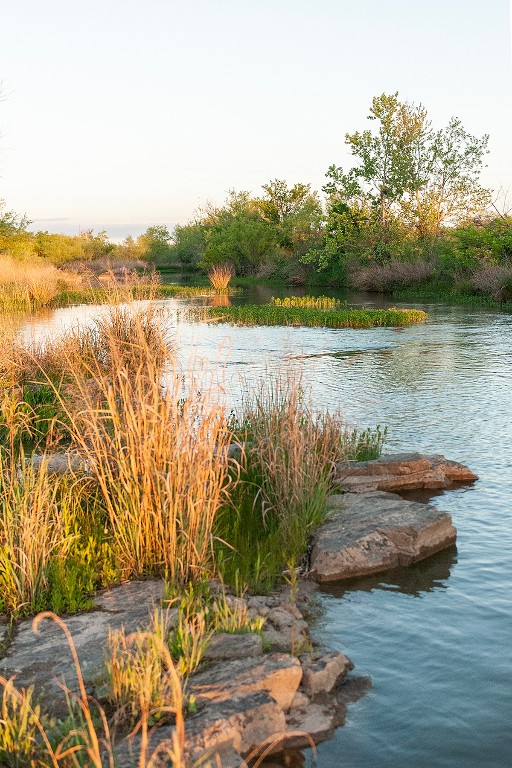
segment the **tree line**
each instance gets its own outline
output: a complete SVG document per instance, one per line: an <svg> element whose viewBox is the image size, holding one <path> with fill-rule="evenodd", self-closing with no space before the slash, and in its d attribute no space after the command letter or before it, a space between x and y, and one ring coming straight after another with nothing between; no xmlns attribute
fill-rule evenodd
<svg viewBox="0 0 512 768"><path fill-rule="evenodd" d="M478 137L467 132L458 118L452 118L444 128L435 129L424 106L400 100L398 93L379 95L373 99L368 117L371 126L344 136L353 160L349 169L332 164L327 173L322 197L306 183L289 184L276 178L263 186L260 196L231 189L222 206L205 205L185 224L177 225L171 233L166 226L153 226L137 239L129 237L121 244L112 244L105 233L86 232L75 238L41 232L29 235L26 221L4 211L0 216L0 250L21 251L30 247L39 257L58 263L105 257L148 260L159 267L194 271L228 263L238 275L285 280L296 283L329 283L378 290L428 281L468 283L468 290L490 292L497 298L512 296L512 217L493 208L491 192L479 182L488 149L488 135Z"/></svg>

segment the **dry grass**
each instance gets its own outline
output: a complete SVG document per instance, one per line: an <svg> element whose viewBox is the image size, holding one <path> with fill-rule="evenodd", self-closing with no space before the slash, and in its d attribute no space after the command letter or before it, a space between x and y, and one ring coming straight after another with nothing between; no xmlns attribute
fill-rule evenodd
<svg viewBox="0 0 512 768"><path fill-rule="evenodd" d="M164 574L173 582L184 582L199 577L212 568L212 528L216 513L222 502L227 480L228 461L226 448L231 438L225 410L216 400L215 386L208 384L205 370L183 376L173 361L169 359L164 382L161 375L166 352L165 337L158 315L120 308L111 312L101 323L101 351L92 355L80 333L63 351L71 384L65 398L61 395L61 405L67 415L74 444L97 483L108 514L123 577Z"/></svg>
<svg viewBox="0 0 512 768"><path fill-rule="evenodd" d="M211 284L216 290L225 291L228 287L230 281L234 274L232 267L226 264L216 265L209 270L208 275Z"/></svg>
<svg viewBox="0 0 512 768"><path fill-rule="evenodd" d="M350 286L360 290L379 292L387 292L396 287L416 285L427 281L432 277L435 271L435 262L423 261L408 262L395 260L385 264L373 263L367 266L358 266L350 270L348 278Z"/></svg>
<svg viewBox="0 0 512 768"><path fill-rule="evenodd" d="M35 262L22 262L16 261L6 256L0 256L0 312L23 312L50 306L62 290L73 290L81 287L81 279L76 275L57 268L52 265Z"/></svg>
<svg viewBox="0 0 512 768"><path fill-rule="evenodd" d="M165 662L163 648L167 649L167 642L170 631L168 614L160 609L154 609L151 630L126 635L124 628L109 633L107 661L106 665L110 700L115 707L117 721L127 721L132 727L143 713L161 710L170 705L181 706L181 676L178 681L174 665L171 672ZM179 701L174 700L178 693Z"/></svg>
<svg viewBox="0 0 512 768"><path fill-rule="evenodd" d="M497 301L510 301L512 298L512 267L499 265L487 265L480 268L471 276L471 286L477 291L484 294L489 294Z"/></svg>
<svg viewBox="0 0 512 768"><path fill-rule="evenodd" d="M39 708L32 705L32 691L16 690L12 681L0 677L0 684L3 688L2 717L5 721L0 737L0 764L18 768L115 768L114 743L105 712L91 697L87 695L77 653L71 636L65 623L53 613L45 612L35 617L33 625L36 634L43 619L50 619L60 626L67 640L78 680L78 694L61 685L68 699L69 715L64 734L60 725L56 743L55 730L41 714ZM143 675L139 689L140 718L127 739L138 735L138 768L156 768L160 757L168 758L174 768L185 768L185 729L183 715L183 701L180 678L175 669L167 647L157 643L162 661L162 666L170 682L170 703L165 703L154 711L149 690L144 688L146 670L139 670ZM156 714L165 714L174 716L175 726L171 738L164 740L151 755L148 754L151 718ZM142 648L144 641L144 633L139 633L138 641Z"/></svg>

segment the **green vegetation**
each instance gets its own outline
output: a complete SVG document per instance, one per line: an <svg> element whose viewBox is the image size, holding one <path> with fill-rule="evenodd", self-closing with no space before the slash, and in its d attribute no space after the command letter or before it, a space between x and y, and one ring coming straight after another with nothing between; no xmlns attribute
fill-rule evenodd
<svg viewBox="0 0 512 768"><path fill-rule="evenodd" d="M308 184L273 180L263 186L260 195L231 190L223 205L200 208L189 222L175 227L171 233L164 225L152 226L136 239L129 237L120 245L112 244L105 233L88 231L74 237L28 230L28 220L0 207L0 256L22 266L47 264L60 268L40 290L19 277L12 281L3 280L0 263L0 307L54 306L60 302L78 299L85 286L72 284L86 273L103 279L110 269L117 276L152 265L163 271L178 270L205 274L222 266L239 278L282 281L299 285L330 285L387 293L420 287L429 298L446 293L447 284L455 298L469 296L489 298L499 303L512 300L512 222L505 195L500 204L479 182L487 151L488 136L476 137L466 131L458 118L452 118L445 127L434 129L424 106L404 101L395 93L375 96L369 112L370 128L344 135L354 160L349 170L333 165L328 168L323 200ZM161 295L180 295L169 290L161 288Z"/></svg>
<svg viewBox="0 0 512 768"><path fill-rule="evenodd" d="M69 694L70 710L67 720L58 723L45 715L29 690L17 690L12 681L1 678L0 764L62 768L104 765L117 741L135 727L143 736L139 766L151 765L143 744L151 726L174 722L178 732L167 753L174 766L184 766L184 710L194 702L186 700L186 680L199 664L214 632L262 631L263 619L249 614L245 602L223 591L210 592L208 581L213 575L239 593L247 586L269 589L288 571L303 567L308 536L322 519L326 497L331 490L334 465L340 459L379 455L384 434L379 430L360 433L346 427L340 414L314 413L298 377L267 379L249 395L236 415L228 413L214 385L215 375L201 367L189 374L180 369L161 309L151 302L143 308L118 304L99 315L94 323L39 346L27 343L5 324L0 334L0 610L12 620L49 609L63 613L87 609L96 589L126 578L163 577L167 583L167 605L156 609L150 627L131 636L119 631L110 636L103 709L86 695L72 641L63 622L52 614L40 614L35 623L52 617L66 633L79 678L79 697ZM55 452L66 450L67 468L55 464ZM233 443L243 446L238 460L229 449ZM117 723L117 734L109 731L109 722Z"/></svg>
<svg viewBox="0 0 512 768"><path fill-rule="evenodd" d="M323 296L316 297L310 296L296 297L298 296L292 296L281 299L272 297L270 303L273 306L292 308L298 307L302 308L324 310L339 310L342 306L346 306L346 302L342 302L334 298Z"/></svg>
<svg viewBox="0 0 512 768"><path fill-rule="evenodd" d="M206 319L214 318L219 321L242 326L294 326L344 328L399 327L422 322L427 318L426 313L420 310L391 308L386 310L374 309L312 309L304 306L271 304L266 306L256 305L247 305L203 308L199 310L190 310L189 316Z"/></svg>
<svg viewBox="0 0 512 768"><path fill-rule="evenodd" d="M270 589L283 571L283 563L291 572L301 565L311 531L323 520L327 497L332 488L333 469L338 461L378 458L386 434L379 429L362 432L348 427L340 413L316 413L303 388L300 375L292 374L265 377L256 388L247 388L247 396L235 420L234 431L242 452L230 501L221 511L217 519L217 560L221 571L228 582L262 591Z"/></svg>

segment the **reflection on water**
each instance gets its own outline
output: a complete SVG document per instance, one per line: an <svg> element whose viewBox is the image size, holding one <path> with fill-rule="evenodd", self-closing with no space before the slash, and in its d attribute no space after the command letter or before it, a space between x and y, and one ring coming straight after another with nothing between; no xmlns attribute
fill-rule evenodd
<svg viewBox="0 0 512 768"><path fill-rule="evenodd" d="M433 503L451 514L458 531L457 548L440 554L401 573L391 573L336 588L323 589L320 598L324 613L314 631L317 642L344 651L354 660L358 674L372 675L373 690L349 709L347 725L337 731L333 740L319 747L318 768L509 768L512 752L512 482L512 317L504 313L439 305L418 305L430 313L427 324L397 331L381 328L366 330L306 328L233 328L225 325L177 323L175 311L185 302L173 300L161 303L170 309L170 324L185 358L190 351L212 363L225 360L223 380L235 401L241 393L240 372L248 382L280 367L300 366L305 385L311 384L315 405L342 409L348 420L366 427L379 423L388 427L388 451L419 451L444 454L469 465L481 478L474 486L445 493ZM60 310L49 319L34 319L29 326L34 335L58 333L60 328L94 316L95 307ZM253 289L251 300L265 301L284 292L261 286ZM386 301L351 296L349 302L378 306Z"/></svg>

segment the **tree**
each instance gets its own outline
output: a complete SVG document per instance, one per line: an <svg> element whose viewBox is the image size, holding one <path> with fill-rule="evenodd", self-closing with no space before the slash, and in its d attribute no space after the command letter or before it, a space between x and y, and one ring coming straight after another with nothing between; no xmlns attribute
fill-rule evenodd
<svg viewBox="0 0 512 768"><path fill-rule="evenodd" d="M277 232L280 245L298 257L311 248L314 241L318 239L323 221L323 214L321 202L316 192L312 192L310 184L297 183L288 189L287 182L276 179L263 186L265 195L257 201L258 206L264 219L275 226Z"/></svg>
<svg viewBox="0 0 512 768"><path fill-rule="evenodd" d="M146 231L137 238L137 246L140 251L140 256L145 259L159 263L164 263L168 261L171 253L171 236L167 227L163 225L154 225L148 227Z"/></svg>
<svg viewBox="0 0 512 768"><path fill-rule="evenodd" d="M400 101L397 93L390 95L383 94L373 99L369 119L377 123L377 131L368 130L345 135L345 141L358 163L346 173L340 167L330 166L327 175L329 181L323 189L330 197L377 219L384 229L395 219L405 224L421 236L439 235L443 225L453 225L482 212L490 201L490 193L480 185L479 179L484 157L487 152L488 135L478 138L465 131L459 119L453 117L445 128L434 131L424 106Z"/></svg>

